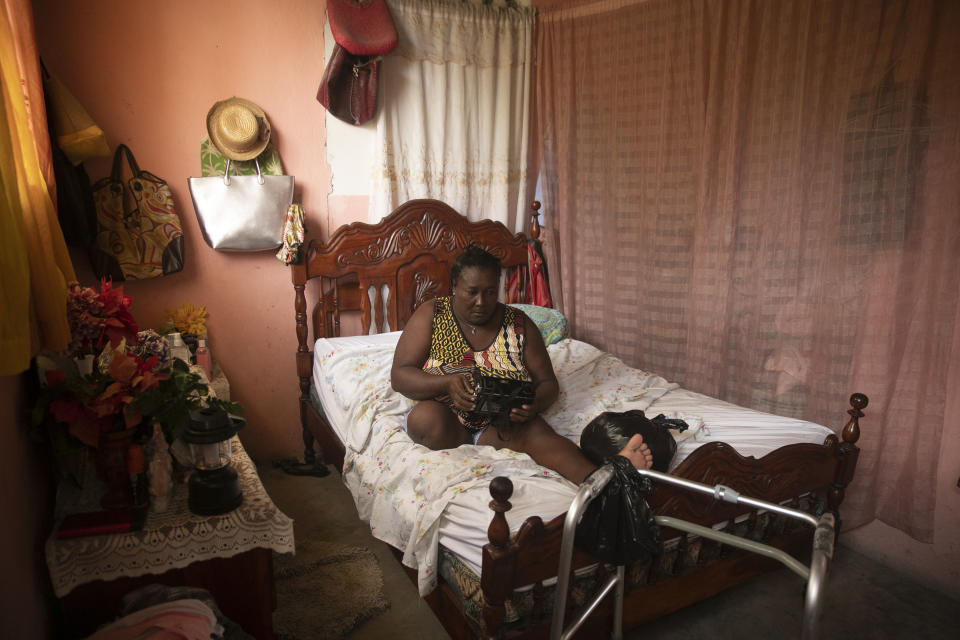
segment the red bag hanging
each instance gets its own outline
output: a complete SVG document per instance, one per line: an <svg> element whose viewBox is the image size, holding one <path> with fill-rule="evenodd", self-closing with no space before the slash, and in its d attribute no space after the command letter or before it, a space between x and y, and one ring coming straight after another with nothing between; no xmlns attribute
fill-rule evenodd
<svg viewBox="0 0 960 640"><path fill-rule="evenodd" d="M332 33L336 44L323 76L316 99L333 115L346 123L358 125L373 119L376 109L377 81L381 56L392 51L397 46L397 33L388 8L383 0L327 0L327 11Z"/></svg>
<svg viewBox="0 0 960 640"><path fill-rule="evenodd" d="M359 56L348 53L341 45L336 44L328 63L316 98L332 115L349 124L360 125L372 119L376 111L377 83L380 61L380 56Z"/></svg>
<svg viewBox="0 0 960 640"><path fill-rule="evenodd" d="M389 54L396 46L398 37L392 18L384 0L327 0L328 17L335 42L345 48L349 53L360 56L373 56Z"/></svg>

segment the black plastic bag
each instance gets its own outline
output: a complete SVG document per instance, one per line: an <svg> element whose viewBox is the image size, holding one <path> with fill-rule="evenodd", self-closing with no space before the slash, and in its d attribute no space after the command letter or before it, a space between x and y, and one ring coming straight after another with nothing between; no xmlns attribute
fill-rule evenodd
<svg viewBox="0 0 960 640"><path fill-rule="evenodd" d="M645 497L652 489L650 480L638 474L629 460L616 454L610 461L614 466L614 475L604 489L588 506L576 528L575 546L606 562L617 565L627 565L645 559L651 554L661 553L662 549L660 531Z"/></svg>
<svg viewBox="0 0 960 640"><path fill-rule="evenodd" d="M605 412L596 417L586 426L581 435L580 446L586 457L599 466L618 454L633 435L640 433L651 451L653 458L652 469L666 473L677 449L676 441L668 430L673 428L683 431L688 427L683 420L669 419L661 414L650 421L641 410L631 410L626 412Z"/></svg>

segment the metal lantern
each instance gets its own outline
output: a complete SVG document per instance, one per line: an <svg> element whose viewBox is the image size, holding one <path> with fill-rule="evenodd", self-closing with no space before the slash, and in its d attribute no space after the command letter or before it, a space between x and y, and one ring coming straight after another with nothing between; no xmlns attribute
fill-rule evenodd
<svg viewBox="0 0 960 640"><path fill-rule="evenodd" d="M245 420L221 410L203 408L192 412L182 439L189 445L194 470L188 482L188 506L192 512L201 515L215 515L229 512L239 506L243 499L237 474L231 465L231 439L245 424Z"/></svg>

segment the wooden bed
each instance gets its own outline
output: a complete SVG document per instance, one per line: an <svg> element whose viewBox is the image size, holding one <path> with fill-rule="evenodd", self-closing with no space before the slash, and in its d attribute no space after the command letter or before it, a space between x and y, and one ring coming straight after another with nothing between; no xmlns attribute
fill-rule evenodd
<svg viewBox="0 0 960 640"><path fill-rule="evenodd" d="M510 233L502 224L489 221L472 223L445 204L431 199L406 202L377 225L355 223L338 229L327 243L308 242L302 261L292 266L298 343L296 359L300 386L300 411L306 463L316 464L315 441L320 445L322 460L342 470L346 448L310 400L313 359L311 348L317 337L339 337L345 314L359 315L360 335L401 329L419 303L449 292L449 265L470 242L479 243L500 258L505 268L526 268L528 252L526 237ZM510 509L511 480L499 476L490 485L492 515L479 583L482 594L482 620L467 616L457 588L443 581L426 599L452 638L499 637L546 637L549 630L551 595L542 583L555 576L564 516L545 523L538 517L529 518L512 537L503 514ZM717 442L701 445L671 473L707 484L725 484L751 497L817 512L827 508L838 517L846 486L852 480L858 456L859 420L868 401L862 394L852 394L841 436L828 436L823 444L786 445L759 459L741 456L731 446ZM668 551L647 563L629 568L623 627L628 629L705 598L779 566L775 562L678 532L663 531L664 539L673 539ZM661 485L647 498L654 512L709 526L723 523L726 530L751 537L801 556L810 549L811 531L775 517ZM504 626L506 604L517 588L532 585L533 607L522 628ZM609 607L600 606L576 637L591 637L612 628ZM574 569L597 565L596 560L578 551L574 559ZM537 202L531 213L531 236L539 235ZM307 295L317 298L308 320Z"/></svg>

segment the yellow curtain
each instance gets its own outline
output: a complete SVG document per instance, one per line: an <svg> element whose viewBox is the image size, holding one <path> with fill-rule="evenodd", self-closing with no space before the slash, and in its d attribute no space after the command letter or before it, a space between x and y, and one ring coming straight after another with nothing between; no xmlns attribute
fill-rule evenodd
<svg viewBox="0 0 960 640"><path fill-rule="evenodd" d="M41 348L63 350L69 342L70 333L66 315L67 282L76 279L42 167L48 154L40 151L48 149L47 131L36 125L46 120L36 116L43 108L43 96L36 88L41 86L37 65L30 4L24 0L7 0L0 16L0 74L2 78L2 108L3 123L0 127L0 296L0 375L16 374L28 368L31 356Z"/></svg>

